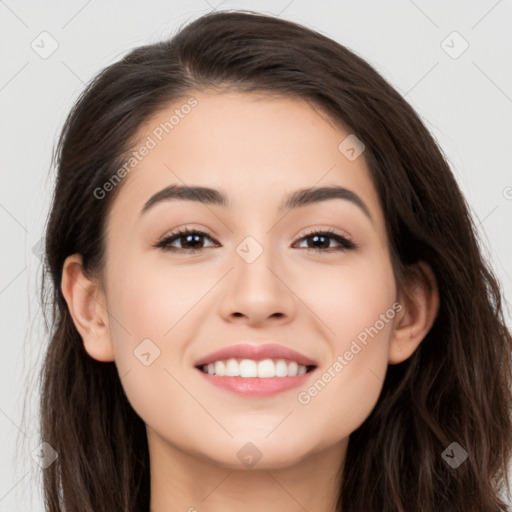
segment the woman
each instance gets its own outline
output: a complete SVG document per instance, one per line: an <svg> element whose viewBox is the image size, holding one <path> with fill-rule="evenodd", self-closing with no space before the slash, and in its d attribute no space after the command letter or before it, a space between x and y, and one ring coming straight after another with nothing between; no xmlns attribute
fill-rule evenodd
<svg viewBox="0 0 512 512"><path fill-rule="evenodd" d="M54 326L42 374L42 437L60 456L43 472L47 511L295 510L335 511L505 511L501 496L512 449L510 336L503 317L499 284L483 259L466 202L438 146L411 107L373 68L340 44L292 22L242 11L208 14L189 24L169 41L141 47L101 72L81 95L65 124L57 152L58 177L46 235L46 254L50 280L42 283L52 293Z"/></svg>

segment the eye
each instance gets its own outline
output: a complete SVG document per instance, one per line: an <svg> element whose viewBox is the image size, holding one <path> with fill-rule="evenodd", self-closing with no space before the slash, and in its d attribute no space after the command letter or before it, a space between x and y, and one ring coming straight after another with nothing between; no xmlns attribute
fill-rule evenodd
<svg viewBox="0 0 512 512"><path fill-rule="evenodd" d="M202 249L200 239L203 237L211 238L207 233L197 230L177 230L159 241L154 247L160 248L166 251L194 253ZM173 247L171 244L176 241L178 241L192 247Z"/></svg>
<svg viewBox="0 0 512 512"><path fill-rule="evenodd" d="M206 247L201 247L201 238L207 238L212 239L207 233L197 230L177 230L159 241L153 246L166 251L188 253L192 254L197 252ZM304 248L318 252L322 252L345 251L357 248L357 245L348 238L339 234L332 230L325 230L321 231L315 231L311 232L299 239L299 243L303 240L312 240L312 243ZM171 244L177 241L189 247L176 247ZM338 243L340 247L331 247L329 243L333 240ZM314 244L319 244L320 247L310 246Z"/></svg>
<svg viewBox="0 0 512 512"><path fill-rule="evenodd" d="M327 230L310 232L299 240L299 242L303 240L312 240L311 244L308 243L308 248L317 252L324 252L345 251L357 248L357 245L350 239L333 231L334 230ZM341 247L331 247L330 243L331 239L339 243ZM319 244L319 247L309 246L313 244Z"/></svg>

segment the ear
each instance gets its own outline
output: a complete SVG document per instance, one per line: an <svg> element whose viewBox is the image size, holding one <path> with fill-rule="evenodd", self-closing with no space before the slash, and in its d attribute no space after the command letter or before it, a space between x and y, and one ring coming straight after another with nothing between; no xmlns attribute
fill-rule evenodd
<svg viewBox="0 0 512 512"><path fill-rule="evenodd" d="M63 267L61 289L73 322L83 341L85 349L90 356L98 361L109 362L114 360L114 353L110 335L105 296L98 280L87 277L83 270L81 255L75 254L66 258Z"/></svg>
<svg viewBox="0 0 512 512"><path fill-rule="evenodd" d="M405 290L400 290L398 300L402 307L395 320L394 332L389 346L389 364L397 364L403 362L412 355L429 331L433 324L439 309L439 295L435 276L429 265L421 261L413 266L413 272L406 285Z"/></svg>

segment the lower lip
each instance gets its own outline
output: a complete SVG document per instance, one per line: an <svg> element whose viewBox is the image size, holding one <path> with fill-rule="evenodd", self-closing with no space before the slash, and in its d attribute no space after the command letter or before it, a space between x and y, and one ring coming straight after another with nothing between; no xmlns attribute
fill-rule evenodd
<svg viewBox="0 0 512 512"><path fill-rule="evenodd" d="M206 380L215 386L245 396L249 396L262 397L269 396L304 385L306 380L310 377L314 370L304 374L292 377L257 378L257 377L250 378L236 377L221 377L209 374L197 369L203 376Z"/></svg>

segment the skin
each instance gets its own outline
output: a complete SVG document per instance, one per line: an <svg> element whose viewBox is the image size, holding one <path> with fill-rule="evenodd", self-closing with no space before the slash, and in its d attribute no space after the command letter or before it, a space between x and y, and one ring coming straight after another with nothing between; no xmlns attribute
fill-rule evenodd
<svg viewBox="0 0 512 512"><path fill-rule="evenodd" d="M114 361L131 405L146 424L151 462L151 510L155 512L261 510L334 512L340 481L336 473L343 465L349 437L367 418L379 398L388 365L404 361L415 351L433 324L439 301L434 277L428 265L419 263L417 277L399 291L392 269L384 217L363 155L350 162L337 148L349 133L332 123L324 114L303 100L243 93L192 92L199 104L127 175L108 217L106 266L100 277L85 277L78 254L66 258L61 288L88 355L99 361ZM318 367L306 386L263 398L248 398L212 386L194 367L195 360L213 351L245 340L255 344L271 341L290 347L317 361ZM360 333L372 325L397 302L403 307L307 405L297 401L298 392L308 389L345 352ZM171 184L203 185L224 190L232 203L231 208L190 201L168 201L157 204L140 217L139 212L151 195ZM352 201L333 199L290 210L285 216L276 208L292 190L338 184L355 192L369 208L372 221ZM154 246L160 238L183 227L205 231L212 236L200 238L196 254L168 252ZM356 249L335 252L340 243L328 238L321 253L308 248L308 233L329 228L359 244ZM241 258L235 248L249 235L264 249L252 264ZM147 338L159 348L161 354L147 367L132 352ZM188 98L159 113L139 130L142 141ZM236 454L249 441L258 448L262 458L249 469ZM172 246L182 248L187 240L177 238Z"/></svg>

